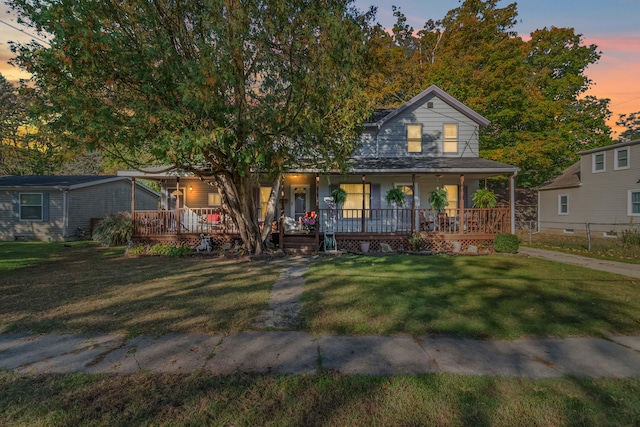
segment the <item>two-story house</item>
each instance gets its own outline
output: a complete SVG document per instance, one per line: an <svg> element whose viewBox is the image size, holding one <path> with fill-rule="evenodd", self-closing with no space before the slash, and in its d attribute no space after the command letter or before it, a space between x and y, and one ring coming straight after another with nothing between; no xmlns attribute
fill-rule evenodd
<svg viewBox="0 0 640 427"><path fill-rule="evenodd" d="M568 168L560 175L539 189L539 225L542 230L553 230L566 233L574 233L585 232L588 223L590 231L595 231L610 235L640 220L640 139L580 152L580 160Z"/></svg>
<svg viewBox="0 0 640 427"><path fill-rule="evenodd" d="M488 242L499 232L512 232L512 204L490 210L472 209L471 198L483 178L500 175L511 177L511 189L519 168L479 157L479 130L490 122L436 86L431 86L396 110L378 110L364 127L360 148L351 156L349 169L345 175L337 171L328 173L312 168L291 169L285 176L279 200L280 211L284 214L274 229L280 236L278 243L286 249L320 248L327 235L341 249L360 251L360 241L368 241L372 251L380 250L383 242L393 249L408 248L408 239L414 231L424 231L431 241L428 247L435 250L463 250ZM121 175L159 179L163 184L163 208L173 210L176 196L182 207L190 210L190 214L181 216L180 234L223 231L227 234L233 232L233 224L217 213L222 210L220 198L214 188L186 174L122 171ZM437 187L447 190L448 204L444 212L434 212L429 203L430 195ZM404 206L390 206L386 201L386 193L393 188L399 188L405 195ZM256 188L256 202L263 210L270 195L271 187ZM346 201L340 207L332 204L332 189L341 187L347 194ZM168 227L152 228L146 234L157 234ZM305 217L313 216L313 225L305 224ZM178 174L180 190L176 191Z"/></svg>

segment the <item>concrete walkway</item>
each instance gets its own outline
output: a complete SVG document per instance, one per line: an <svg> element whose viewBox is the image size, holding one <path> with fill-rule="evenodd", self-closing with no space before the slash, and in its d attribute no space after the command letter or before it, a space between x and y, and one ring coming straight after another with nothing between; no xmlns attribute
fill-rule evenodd
<svg viewBox="0 0 640 427"><path fill-rule="evenodd" d="M142 336L128 340L118 335L50 335L0 334L0 368L26 374L61 373L75 372L128 374L143 371L182 373L205 370L214 375L225 375L241 373L279 374L310 374L320 372L373 375L417 374L446 372L467 375L526 377L536 379L570 375L590 377L640 377L640 336L629 337L550 339L527 339L512 341L484 341L449 338L413 338L406 336L347 336L319 335L289 331L245 332L225 336L188 334L168 335L157 338Z"/></svg>
<svg viewBox="0 0 640 427"><path fill-rule="evenodd" d="M631 264L619 262L595 259L561 252L521 246L518 252L531 256L568 264L576 265L589 268L632 277L636 278L640 278L640 264Z"/></svg>

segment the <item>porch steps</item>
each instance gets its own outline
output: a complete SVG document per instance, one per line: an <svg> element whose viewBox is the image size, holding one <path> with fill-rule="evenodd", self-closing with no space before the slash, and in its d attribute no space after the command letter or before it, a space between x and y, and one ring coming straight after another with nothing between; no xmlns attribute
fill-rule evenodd
<svg viewBox="0 0 640 427"><path fill-rule="evenodd" d="M319 243L316 243L316 234L286 234L284 241L284 252L288 254L297 255L312 255L318 253Z"/></svg>

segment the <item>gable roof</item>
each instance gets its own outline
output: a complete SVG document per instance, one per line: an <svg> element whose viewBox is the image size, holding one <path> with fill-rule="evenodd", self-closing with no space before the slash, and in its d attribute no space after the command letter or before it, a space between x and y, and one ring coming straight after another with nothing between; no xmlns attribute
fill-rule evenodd
<svg viewBox="0 0 640 427"><path fill-rule="evenodd" d="M432 85L395 110L376 110L372 116L370 123L365 123L364 127L380 127L385 123L406 110L422 103L425 98L432 96L436 96L453 108L457 110L481 126L488 126L491 122L435 85Z"/></svg>
<svg viewBox="0 0 640 427"><path fill-rule="evenodd" d="M563 188L576 187L581 185L581 173L580 160L568 168L563 171L560 175L550 181L539 188L540 191Z"/></svg>

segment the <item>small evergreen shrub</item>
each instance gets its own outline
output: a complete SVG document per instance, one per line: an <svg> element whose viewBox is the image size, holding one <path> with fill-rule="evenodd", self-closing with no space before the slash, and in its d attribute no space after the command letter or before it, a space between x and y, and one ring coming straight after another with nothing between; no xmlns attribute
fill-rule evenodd
<svg viewBox="0 0 640 427"><path fill-rule="evenodd" d="M517 236L513 234L507 233L502 233L497 235L494 239L494 251L502 253L517 253L519 248L519 240Z"/></svg>
<svg viewBox="0 0 640 427"><path fill-rule="evenodd" d="M93 240L108 246L114 246L125 245L131 239L132 233L132 222L130 214L127 212L120 212L116 214L109 214L95 226L92 236Z"/></svg>

